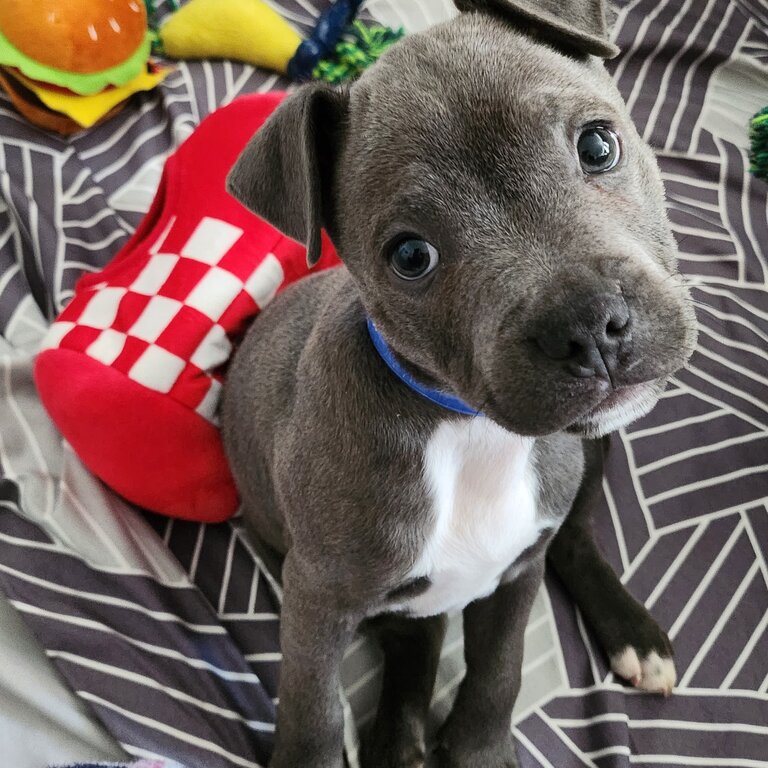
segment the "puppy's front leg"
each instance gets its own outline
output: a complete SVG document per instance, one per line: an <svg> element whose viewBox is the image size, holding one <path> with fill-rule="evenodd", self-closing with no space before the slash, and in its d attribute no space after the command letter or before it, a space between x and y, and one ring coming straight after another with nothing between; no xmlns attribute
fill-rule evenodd
<svg viewBox="0 0 768 768"><path fill-rule="evenodd" d="M512 581L500 585L492 595L469 604L463 611L466 672L450 715L440 732L438 752L440 768L518 768L511 730L512 711L520 689L525 628L532 606L543 576L544 558L543 553Z"/></svg>
<svg viewBox="0 0 768 768"><path fill-rule="evenodd" d="M585 441L584 446L586 464L582 485L566 520L557 533L549 549L548 558L608 656L614 673L644 690L669 694L677 681L672 648L668 638L644 606L631 596L600 552L594 539L591 521L592 510L598 506L602 495L603 465L603 447L599 441Z"/></svg>
<svg viewBox="0 0 768 768"><path fill-rule="evenodd" d="M284 598L282 607L280 636L283 659L280 677L276 740L270 768L344 768L343 743L344 723L343 710L339 695L340 676L339 670L343 654L358 623L357 617L339 606L338 594L334 594L327 583L303 567L293 552L289 552L283 567Z"/></svg>

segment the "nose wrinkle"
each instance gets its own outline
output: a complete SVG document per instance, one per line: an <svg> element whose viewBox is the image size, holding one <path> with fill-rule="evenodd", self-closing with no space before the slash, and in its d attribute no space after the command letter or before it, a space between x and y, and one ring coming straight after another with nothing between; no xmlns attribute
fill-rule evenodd
<svg viewBox="0 0 768 768"><path fill-rule="evenodd" d="M603 365L603 369L602 373L607 377L613 387L615 388L616 384L614 376L615 376L615 371L618 361L618 350L609 352L603 344L602 346L596 338L596 345ZM606 359L606 354L610 355L610 361Z"/></svg>
<svg viewBox="0 0 768 768"><path fill-rule="evenodd" d="M584 334L577 343L577 348L567 361L567 367L572 374L580 378L589 378L595 376L608 379L613 383L612 370L616 365L618 358L617 350L611 342L607 344L596 333Z"/></svg>

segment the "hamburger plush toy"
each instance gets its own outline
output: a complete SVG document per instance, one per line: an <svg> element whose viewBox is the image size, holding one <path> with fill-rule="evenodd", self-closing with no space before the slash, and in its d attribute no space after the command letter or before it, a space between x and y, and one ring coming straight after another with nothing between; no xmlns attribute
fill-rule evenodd
<svg viewBox="0 0 768 768"><path fill-rule="evenodd" d="M76 133L116 114L133 93L151 89L168 73L149 62L151 39L147 26L147 15L143 0L0 0L0 84L22 115L38 126L65 135Z"/></svg>

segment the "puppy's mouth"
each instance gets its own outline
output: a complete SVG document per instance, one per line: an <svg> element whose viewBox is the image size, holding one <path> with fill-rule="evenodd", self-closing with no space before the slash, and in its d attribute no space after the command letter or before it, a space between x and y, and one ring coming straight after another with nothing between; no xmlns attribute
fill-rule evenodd
<svg viewBox="0 0 768 768"><path fill-rule="evenodd" d="M612 389L596 406L591 408L568 427L566 431L590 438L597 438L623 427L650 412L656 403L664 388L664 381L659 379Z"/></svg>

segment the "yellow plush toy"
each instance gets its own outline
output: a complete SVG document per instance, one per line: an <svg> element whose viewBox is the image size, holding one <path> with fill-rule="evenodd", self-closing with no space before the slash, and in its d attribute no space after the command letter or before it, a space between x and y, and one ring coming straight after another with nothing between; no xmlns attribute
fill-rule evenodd
<svg viewBox="0 0 768 768"><path fill-rule="evenodd" d="M260 0L191 0L170 17L160 30L160 37L165 55L175 59L227 58L239 60L282 73L287 73L288 64L302 42L302 38L282 17Z"/></svg>

